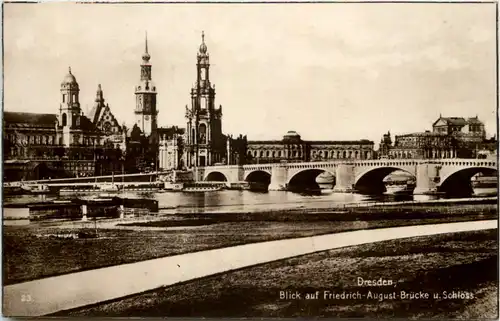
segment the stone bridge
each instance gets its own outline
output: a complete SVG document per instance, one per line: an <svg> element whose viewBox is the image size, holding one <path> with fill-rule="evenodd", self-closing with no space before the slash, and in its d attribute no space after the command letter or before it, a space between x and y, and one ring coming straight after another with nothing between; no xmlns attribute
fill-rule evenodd
<svg viewBox="0 0 500 321"><path fill-rule="evenodd" d="M435 194L446 187L457 186L462 183L469 182L471 177L479 172L497 173L497 159L463 159L451 158L449 159L422 159L418 160L400 159L341 161L294 163L262 164L200 167L195 169L195 179L199 181L226 181L232 183L243 182L241 181L269 183L269 190L288 190L301 175L308 175L314 179L318 175L323 172L330 172L335 178L334 192L350 192L383 184L383 179L393 171L402 170L414 176L416 180L416 186L414 194Z"/></svg>

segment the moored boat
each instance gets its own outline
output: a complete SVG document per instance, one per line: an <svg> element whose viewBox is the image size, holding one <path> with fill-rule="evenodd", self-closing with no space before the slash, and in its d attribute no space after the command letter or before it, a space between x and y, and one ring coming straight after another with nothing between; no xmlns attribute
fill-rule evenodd
<svg viewBox="0 0 500 321"><path fill-rule="evenodd" d="M197 187L186 187L181 190L184 192L211 192L223 190L221 186L199 186Z"/></svg>

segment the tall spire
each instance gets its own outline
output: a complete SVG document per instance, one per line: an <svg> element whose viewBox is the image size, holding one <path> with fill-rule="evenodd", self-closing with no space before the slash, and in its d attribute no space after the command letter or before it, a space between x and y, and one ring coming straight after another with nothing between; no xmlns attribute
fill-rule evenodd
<svg viewBox="0 0 500 321"><path fill-rule="evenodd" d="M202 44L200 45L199 52L204 55L205 55L207 51L207 47L205 43L204 38L205 38L204 31L202 31Z"/></svg>
<svg viewBox="0 0 500 321"><path fill-rule="evenodd" d="M101 84L98 84L98 87L96 93L96 97L95 101L98 102L104 102L103 93L101 86Z"/></svg>
<svg viewBox="0 0 500 321"><path fill-rule="evenodd" d="M151 58L148 52L148 47L147 34L147 30L145 33L145 52L142 56L143 62L145 63L149 62L150 58Z"/></svg>

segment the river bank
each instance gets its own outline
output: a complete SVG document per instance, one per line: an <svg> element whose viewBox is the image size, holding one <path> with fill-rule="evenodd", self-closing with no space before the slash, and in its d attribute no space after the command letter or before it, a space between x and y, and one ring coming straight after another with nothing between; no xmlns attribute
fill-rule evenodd
<svg viewBox="0 0 500 321"><path fill-rule="evenodd" d="M195 280L96 305L59 313L58 316L167 317L268 317L399 318L422 319L437 318L441 319L468 318L491 319L497 318L498 303L497 298L498 285L497 266L498 256L497 229L484 231L454 233L380 242L325 251L301 256ZM386 280L394 284L368 287L358 284L358 278L365 280ZM361 297L335 298L328 294L359 293ZM423 293L429 295L426 299L400 295L403 291L407 294ZM311 294L311 299L306 299L306 294ZM290 295L300 293L300 297Z"/></svg>
<svg viewBox="0 0 500 321"><path fill-rule="evenodd" d="M331 213L313 213L303 212L292 214L285 212L264 213L190 214L158 216L149 216L144 218L104 220L86 222L78 221L45 222L23 226L4 226L4 284L11 284L39 278L174 255L243 244L374 228L492 219L498 219L497 206L492 204L468 205L421 207L393 207L391 212L378 213L365 208L359 208L348 214L335 212ZM88 233L97 231L98 238L68 239L49 237L55 234L67 234Z"/></svg>

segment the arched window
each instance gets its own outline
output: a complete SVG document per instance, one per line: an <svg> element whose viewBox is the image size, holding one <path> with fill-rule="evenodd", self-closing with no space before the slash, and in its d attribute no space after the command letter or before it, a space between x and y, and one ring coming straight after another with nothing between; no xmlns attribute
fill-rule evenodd
<svg viewBox="0 0 500 321"><path fill-rule="evenodd" d="M192 133L191 138L192 143L195 144L196 142L195 129L192 129Z"/></svg>
<svg viewBox="0 0 500 321"><path fill-rule="evenodd" d="M206 144L206 130L207 128L205 124L200 124L199 126L200 144Z"/></svg>
<svg viewBox="0 0 500 321"><path fill-rule="evenodd" d="M264 157L264 151L261 151L260 153L260 157Z"/></svg>
<svg viewBox="0 0 500 321"><path fill-rule="evenodd" d="M66 113L63 113L62 118L62 126L66 126L67 124L67 117Z"/></svg>
<svg viewBox="0 0 500 321"><path fill-rule="evenodd" d="M347 152L345 151L343 151L343 157L341 157L345 159L347 156Z"/></svg>

